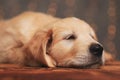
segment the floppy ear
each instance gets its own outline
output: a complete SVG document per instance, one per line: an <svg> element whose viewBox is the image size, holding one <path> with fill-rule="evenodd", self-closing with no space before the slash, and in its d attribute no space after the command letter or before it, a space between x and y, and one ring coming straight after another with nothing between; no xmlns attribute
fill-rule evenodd
<svg viewBox="0 0 120 80"><path fill-rule="evenodd" d="M37 60L39 63L40 61L40 64L50 67L55 67L56 63L55 62L51 56L47 54L47 48L49 44L50 40L49 42L50 38L51 40L52 30L41 30L43 31L39 31L36 33L28 44L27 47L28 52L29 50L30 55L32 55L36 61Z"/></svg>

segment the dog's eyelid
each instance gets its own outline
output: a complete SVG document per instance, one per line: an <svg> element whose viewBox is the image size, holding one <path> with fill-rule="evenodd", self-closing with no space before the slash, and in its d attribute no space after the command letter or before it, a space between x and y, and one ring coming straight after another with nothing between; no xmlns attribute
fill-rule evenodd
<svg viewBox="0 0 120 80"><path fill-rule="evenodd" d="M68 35L63 39L68 40L75 40L76 38L75 34L70 34Z"/></svg>

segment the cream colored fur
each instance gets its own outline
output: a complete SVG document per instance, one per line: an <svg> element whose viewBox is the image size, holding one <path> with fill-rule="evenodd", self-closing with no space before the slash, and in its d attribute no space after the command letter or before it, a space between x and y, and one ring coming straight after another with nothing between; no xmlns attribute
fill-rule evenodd
<svg viewBox="0 0 120 80"><path fill-rule="evenodd" d="M95 43L99 43L97 40L96 36L92 28L85 22L84 21L73 17L61 19L53 17L49 15L46 15L42 13L32 12L26 12L11 19L5 21L1 21L0 24L0 63L11 63L28 66L39 66L58 67L56 66L65 67L69 67L76 66L74 67L84 66L95 63L98 65L102 65L100 64L103 63L103 58L98 59L92 56L90 52L88 50L90 44ZM74 40L67 40L71 35L75 35L76 39Z"/></svg>

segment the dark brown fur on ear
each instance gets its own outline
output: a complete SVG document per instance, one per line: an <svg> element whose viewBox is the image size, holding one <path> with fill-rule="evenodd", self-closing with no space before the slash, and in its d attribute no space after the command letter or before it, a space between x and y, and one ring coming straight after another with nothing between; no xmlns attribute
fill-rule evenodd
<svg viewBox="0 0 120 80"><path fill-rule="evenodd" d="M50 42L51 44L51 40L50 39L52 34L52 30L46 30L48 31L45 30L43 31L39 31L35 34L31 40L27 45L25 48L26 48L27 52L27 56L31 55L36 61L43 65L50 67L55 67L55 62L52 58L52 57L47 54L47 45L48 47Z"/></svg>

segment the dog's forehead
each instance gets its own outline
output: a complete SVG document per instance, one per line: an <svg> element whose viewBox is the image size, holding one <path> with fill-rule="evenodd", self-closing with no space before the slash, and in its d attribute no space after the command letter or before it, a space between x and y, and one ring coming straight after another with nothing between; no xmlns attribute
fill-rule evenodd
<svg viewBox="0 0 120 80"><path fill-rule="evenodd" d="M89 32L91 28L90 28L89 24L88 24L84 21L74 17L69 17L71 18L65 18L61 20L60 20L52 25L54 25L54 26L53 30L56 31L56 30L59 31L57 30L62 31L67 31L65 30L69 31L82 32Z"/></svg>

